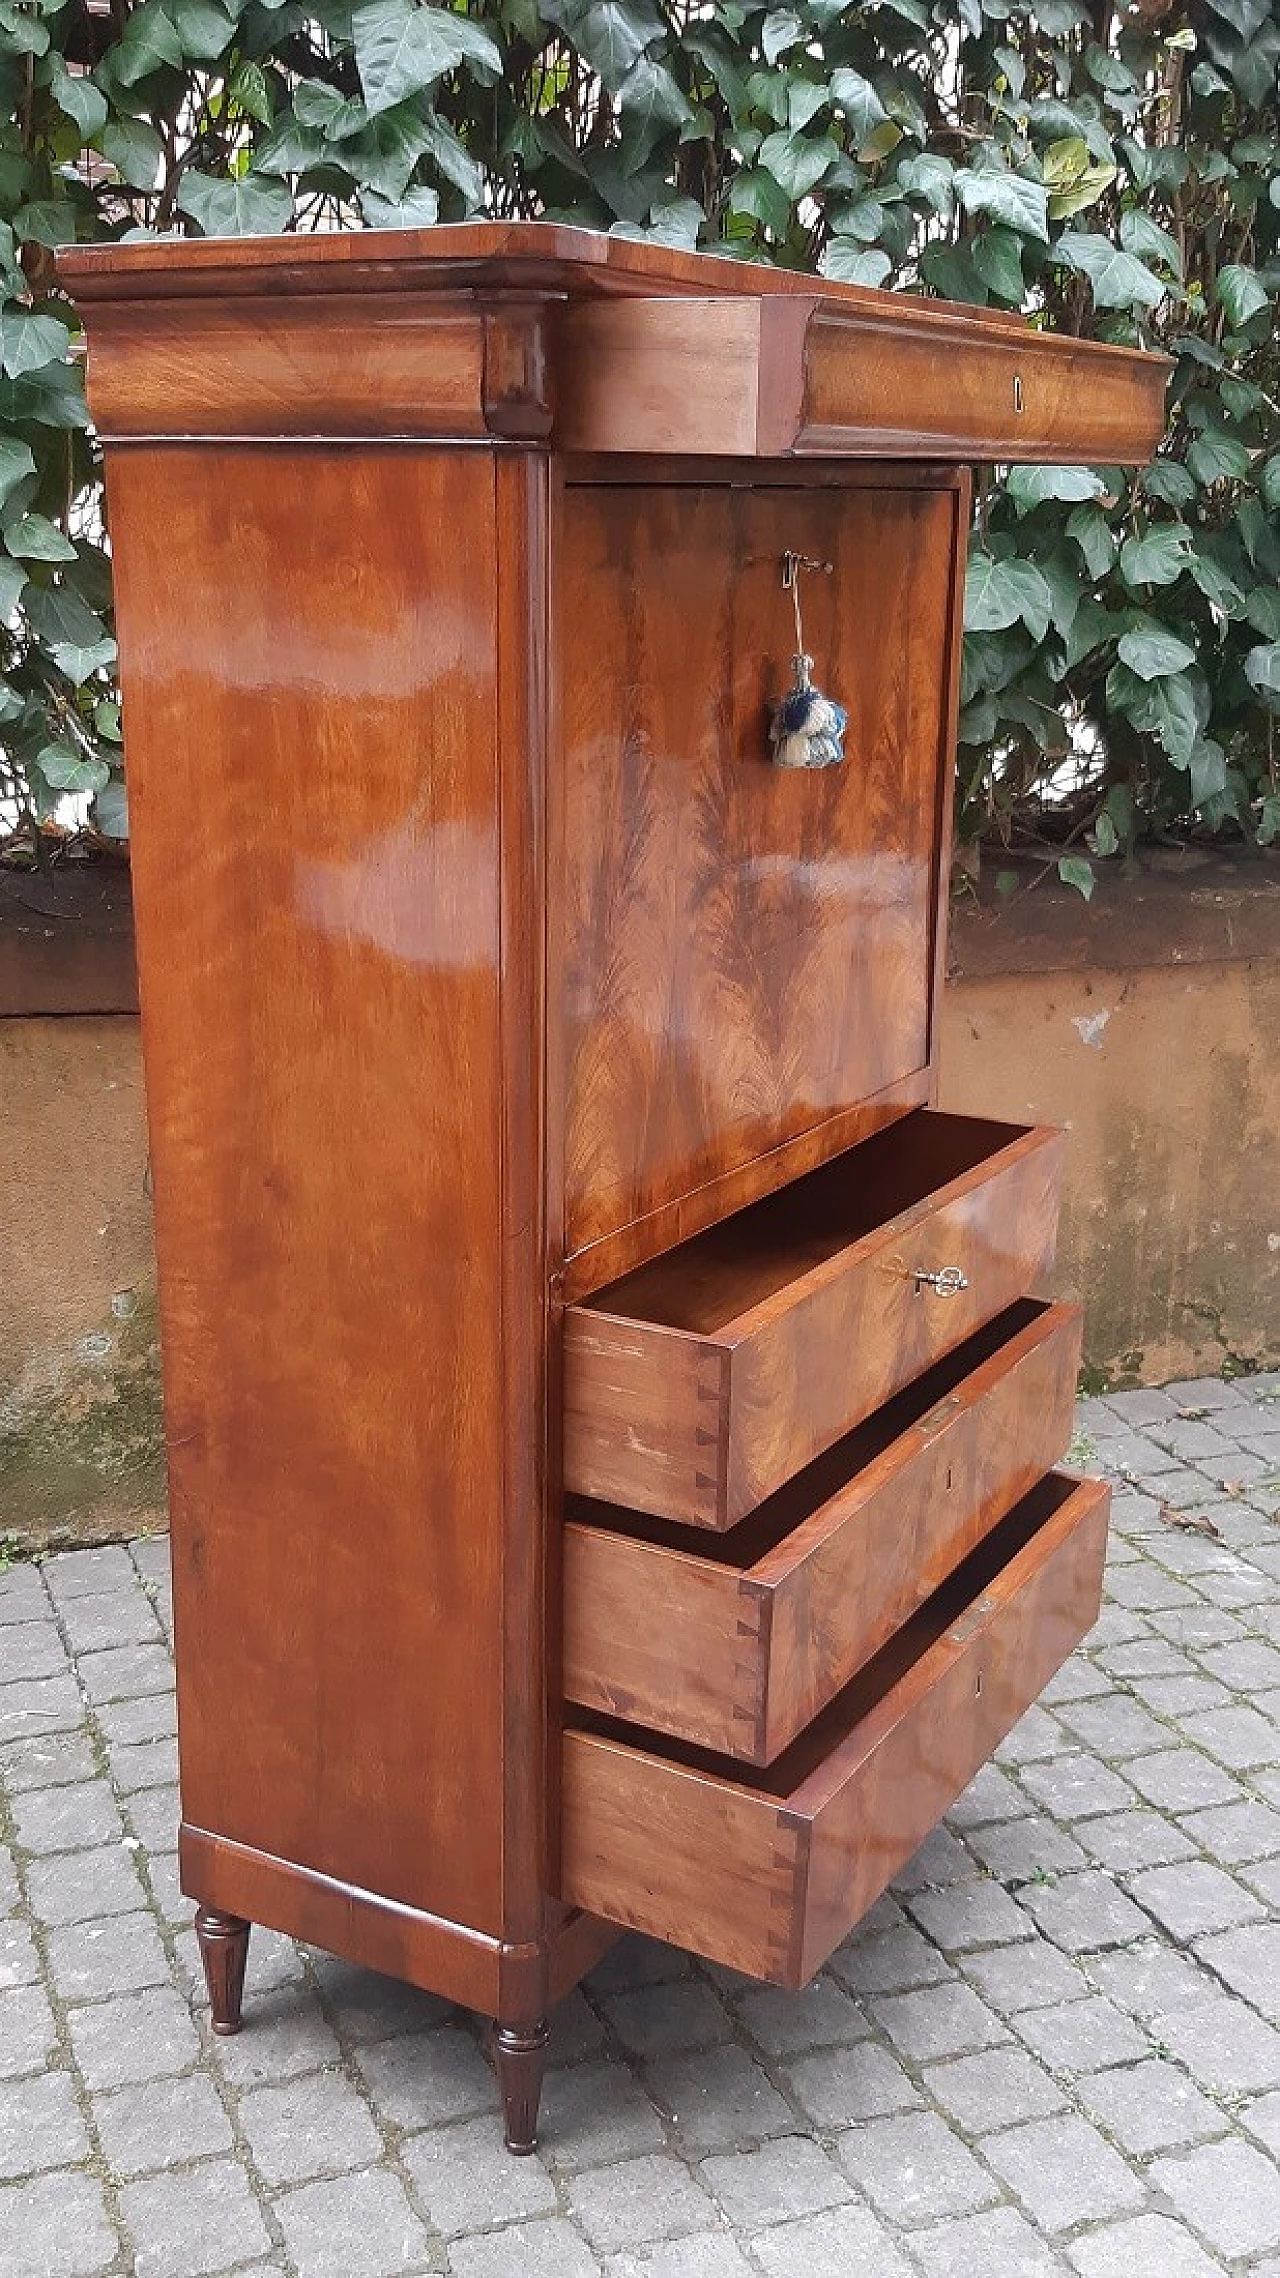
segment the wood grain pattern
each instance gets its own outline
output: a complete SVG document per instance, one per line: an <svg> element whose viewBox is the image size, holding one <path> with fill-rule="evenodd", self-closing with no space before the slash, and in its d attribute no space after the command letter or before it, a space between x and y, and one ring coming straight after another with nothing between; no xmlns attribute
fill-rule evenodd
<svg viewBox="0 0 1280 2278"><path fill-rule="evenodd" d="M896 1391L1037 1284L1053 1260L1061 1147L1059 1134L919 1111L826 1166L637 1271L565 1315L565 1480L569 1491L720 1532L740 1519ZM967 1287L947 1298L917 1286L913 1275L953 1265L967 1276Z"/></svg>
<svg viewBox="0 0 1280 2278"><path fill-rule="evenodd" d="M585 1500L571 1503L565 1534L564 1693L577 1704L757 1765L770 1764L1063 1454L1070 1440L1081 1331L1079 1307L1023 1303L968 1341L708 1549L692 1549L679 1529Z"/></svg>
<svg viewBox="0 0 1280 2278"><path fill-rule="evenodd" d="M746 492L718 485L676 490L593 485L571 488L564 503L560 596L561 732L565 771L566 1248L580 1250L913 1076L928 1060L928 915L934 868L942 699L937 660L945 651L954 511L950 494L895 490ZM790 775L769 761L769 709L788 685L796 636L780 563L787 546L835 567L804 582L804 629L818 681L849 707L845 765Z"/></svg>
<svg viewBox="0 0 1280 2278"><path fill-rule="evenodd" d="M563 1891L575 1903L769 1981L798 1988L810 1977L869 1907L1091 1625L1100 1600L1108 1495L1105 1485L1052 1476L1022 1502L953 1578L775 1765L753 1783L727 1776L715 1758L672 1747L662 1755L627 1743L614 1727L574 1725L565 1732Z"/></svg>
<svg viewBox="0 0 1280 2278"><path fill-rule="evenodd" d="M513 1498L506 1457L502 1288L537 1235L527 1216L504 1236L509 1185L493 1135L503 1126L503 811L500 778L494 461L485 455L138 450L115 455L109 473L127 725L143 1027L155 1186L179 1652L179 1706L184 1817L224 1839L496 1937L504 1932L504 1750L511 1740L503 1655L505 1530L519 1521L522 1559L536 1554L537 1502ZM539 1792L540 1712L521 1775ZM253 1916L249 1899L201 1892L225 1911Z"/></svg>

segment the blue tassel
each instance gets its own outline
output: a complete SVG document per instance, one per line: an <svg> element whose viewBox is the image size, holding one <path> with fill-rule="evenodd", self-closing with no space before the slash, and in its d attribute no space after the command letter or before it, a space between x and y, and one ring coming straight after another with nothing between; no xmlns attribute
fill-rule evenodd
<svg viewBox="0 0 1280 2278"><path fill-rule="evenodd" d="M798 654L793 660L793 684L776 707L770 730L774 764L787 768L824 768L844 762L843 739L849 717L845 708L813 687L811 679L812 658Z"/></svg>

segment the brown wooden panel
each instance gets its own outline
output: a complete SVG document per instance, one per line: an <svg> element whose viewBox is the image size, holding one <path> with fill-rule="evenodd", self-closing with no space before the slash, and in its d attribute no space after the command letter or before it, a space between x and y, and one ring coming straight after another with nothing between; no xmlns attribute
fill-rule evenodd
<svg viewBox="0 0 1280 2278"><path fill-rule="evenodd" d="M999 1317L709 1548L692 1550L679 1529L585 1500L573 1503L565 1535L564 1689L568 1700L751 1763L771 1763L1065 1451L1070 1439L1081 1320L1078 1306L1026 1303Z"/></svg>
<svg viewBox="0 0 1280 2278"><path fill-rule="evenodd" d="M116 454L108 467L128 736L144 1045L151 1122L173 1523L184 1815L209 1833L490 1934L503 1933L504 1537L504 1320L528 1210L503 1268L501 812L493 458L483 453L140 448Z"/></svg>
<svg viewBox="0 0 1280 2278"><path fill-rule="evenodd" d="M777 1984L801 1986L863 1915L1097 1617L1105 1550L1108 1491L1103 1484L1052 1476L1026 1497L970 1560L772 1768L753 1782L728 1777L715 1758L688 1749L656 1754L627 1743L616 1727L573 1725L564 1733L563 1893L571 1902Z"/></svg>
<svg viewBox="0 0 1280 2278"><path fill-rule="evenodd" d="M953 502L951 492L881 489L856 491L571 487L563 505L559 624L560 713L565 775L566 1245L574 1252L840 1115L924 1067L928 1050L928 911L935 857ZM804 581L805 632L819 682L849 707L846 764L814 773L778 770L768 756L769 705L787 687L795 628L779 571L787 547L836 566Z"/></svg>
<svg viewBox="0 0 1280 2278"><path fill-rule="evenodd" d="M1061 1145L1059 1134L921 1111L567 1311L565 1323L565 1484L572 1491L691 1525L723 1530L736 1522L910 1380L1037 1284L1053 1262ZM697 1367L699 1383L712 1385L707 1355L718 1348L726 1357L719 1419L706 1396L697 1406L675 1391ZM948 1296L917 1284L916 1275L958 1266L968 1285Z"/></svg>

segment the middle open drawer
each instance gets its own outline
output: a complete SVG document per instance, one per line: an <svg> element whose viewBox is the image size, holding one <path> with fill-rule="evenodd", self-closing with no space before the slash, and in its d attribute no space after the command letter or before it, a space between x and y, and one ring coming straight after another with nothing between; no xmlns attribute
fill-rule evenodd
<svg viewBox="0 0 1280 2278"><path fill-rule="evenodd" d="M1062 1455L1070 1440L1081 1331L1079 1307L1024 1300L1005 1312L820 1458L727 1535L691 1540L687 1531L600 1503L571 1501L564 1538L564 1691L575 1703L760 1766L769 1765Z"/></svg>

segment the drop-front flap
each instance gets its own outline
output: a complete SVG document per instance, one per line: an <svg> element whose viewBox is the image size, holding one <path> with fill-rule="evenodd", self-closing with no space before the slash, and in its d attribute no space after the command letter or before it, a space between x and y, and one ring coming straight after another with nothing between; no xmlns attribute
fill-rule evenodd
<svg viewBox="0 0 1280 2278"><path fill-rule="evenodd" d="M544 223L474 223L415 231L240 239L155 240L63 250L60 278L88 313L90 402L103 435L294 435L510 438L584 452L1126 463L1149 459L1162 431L1167 358L1030 330L1017 317Z"/></svg>

